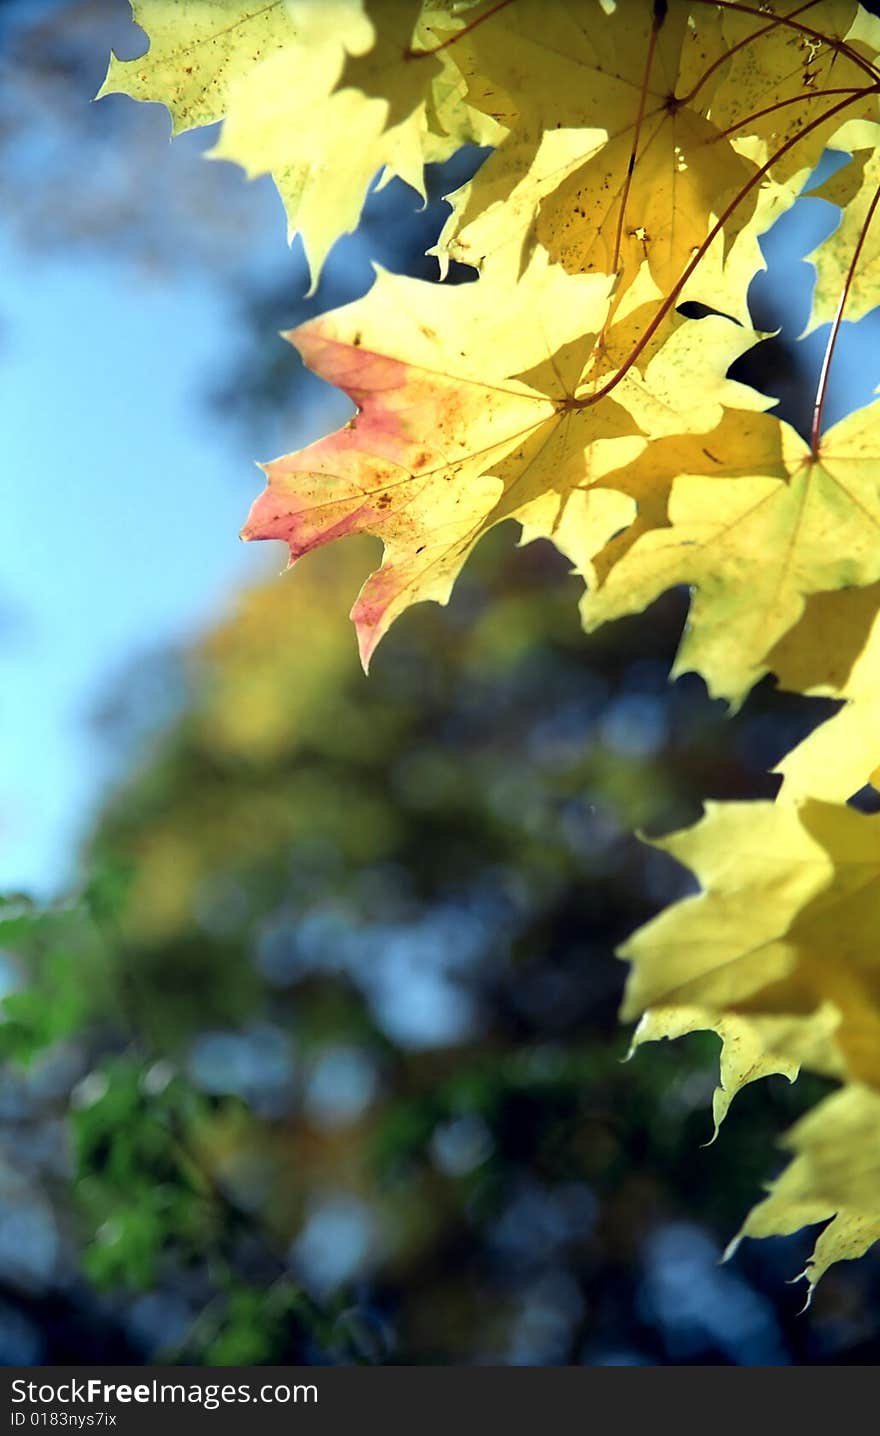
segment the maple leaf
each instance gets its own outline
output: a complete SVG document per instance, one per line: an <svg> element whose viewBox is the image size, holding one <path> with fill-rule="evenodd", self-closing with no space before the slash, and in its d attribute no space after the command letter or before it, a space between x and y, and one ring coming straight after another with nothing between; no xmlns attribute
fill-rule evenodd
<svg viewBox="0 0 880 1436"><path fill-rule="evenodd" d="M639 453L651 436L713 428L727 404L765 402L724 376L729 363L753 342L753 334L721 318L690 322L673 315L607 396L600 391L647 323L637 311L596 344L608 313L609 280L604 276L571 277L539 256L514 288L492 275L452 291L382 272L366 297L289 334L310 367L351 395L361 413L337 434L265 466L270 488L256 501L242 535L249 539L284 539L293 559L347 533L367 531L384 539L385 562L364 588L353 612L365 665L389 623L411 603L430 598L444 603L471 547L489 528L508 517L521 521L527 538L548 536L582 568L636 515L633 498L600 484L603 475ZM716 342L704 343L707 325Z"/></svg>
<svg viewBox="0 0 880 1436"><path fill-rule="evenodd" d="M823 437L818 459L793 429L769 417L753 429L749 444L731 442L717 455L707 437L702 465L673 479L668 502L669 526L644 534L610 570L601 587L585 595L581 610L588 629L628 613L640 611L665 590L680 583L695 586L688 628L677 655L674 674L694 669L703 675L711 693L738 703L769 667L768 653L802 614L806 595L849 585L867 585L880 578L880 449L877 402L848 416ZM669 466L658 481L669 484Z"/></svg>
<svg viewBox="0 0 880 1436"><path fill-rule="evenodd" d="M571 0L549 7L535 0L515 4L490 8L485 23L466 29L456 47L456 60L469 81L468 98L510 131L472 181L450 197L452 213L435 252L481 266L486 255L529 253L538 242L571 272L616 272L622 293L646 257L660 293L679 285L682 298L722 307L741 318L741 301L751 278L764 263L756 240L791 203L842 120L877 115L877 91L871 63L874 34L858 29L856 0L831 0L794 19L767 6L631 3L599 18Z"/></svg>
<svg viewBox="0 0 880 1436"><path fill-rule="evenodd" d="M765 986L739 1004L746 1010L768 1012L804 1012L830 1000L842 1017L833 1037L851 1078L880 1087L880 860L880 822L843 805L808 800L798 806L800 822L809 839L823 850L832 866L831 880L804 902L785 935L787 970L773 978L768 972Z"/></svg>
<svg viewBox="0 0 880 1436"><path fill-rule="evenodd" d="M740 151L759 162L772 159L771 174L777 183L787 184L797 194L843 120L878 118L876 76L873 66L880 38L876 25L866 22L856 0L825 0L805 7L720 5L720 21L729 57L711 101L712 119Z"/></svg>
<svg viewBox="0 0 880 1436"><path fill-rule="evenodd" d="M96 99L112 93L124 93L137 100L162 102L170 112L174 135L224 118L234 85L265 60L296 43L297 32L287 5L280 3L257 6L228 4L219 0L131 0L132 18L149 35L149 52L135 60L121 61L112 51L107 74Z"/></svg>
<svg viewBox="0 0 880 1436"><path fill-rule="evenodd" d="M846 699L839 713L821 724L774 769L785 777L782 795L789 802L807 796L844 802L869 783L880 786L880 585L814 596L800 621L767 659L783 688L816 696Z"/></svg>
<svg viewBox="0 0 880 1436"><path fill-rule="evenodd" d="M659 288L669 288L708 232L710 214L743 189L757 168L720 137L703 112L678 99L725 53L718 19L710 9L694 24L687 6L671 6L658 25L656 6L641 0L606 15L588 14L573 0L548 7L537 0L521 0L468 31L457 47L457 61L469 80L469 102L506 126L511 132L462 193L452 197L453 213L439 249L472 264L505 245L539 242L571 272L619 273L621 289L631 283L646 257ZM737 223L745 223L750 201L744 196ZM703 85L705 99L714 86Z"/></svg>
<svg viewBox="0 0 880 1436"><path fill-rule="evenodd" d="M516 377L578 337L601 328L607 311L607 279L576 280L538 266L500 307L492 285L462 286L452 291L381 272L367 297L313 321L289 335L311 368L349 393L361 412L345 428L301 452L266 465L270 488L256 501L242 535L247 538L281 538L289 544L292 559L323 543L359 530L379 535L385 542L385 562L364 588L353 612L365 665L383 632L408 603L431 597L444 602L469 550L486 529L557 484L566 492L589 480L583 457L587 444L642 447L634 421L612 400L597 413L564 409L563 371L554 396ZM632 503L608 492L582 517L595 526L598 547L632 515ZM519 445L520 459L507 463L507 487L496 471Z"/></svg>
<svg viewBox="0 0 880 1436"><path fill-rule="evenodd" d="M877 147L880 136L880 127L874 126L873 148L859 152L812 193L842 207L841 220L836 230L806 257L816 268L816 282L807 333L834 319L843 293L846 297L845 317L848 322L857 322L880 302L880 222L874 218L880 191L880 152Z"/></svg>
<svg viewBox="0 0 880 1436"><path fill-rule="evenodd" d="M847 1076L880 1087L880 823L845 806L809 800L799 805L765 803L708 805L704 819L693 828L656 843L691 868L701 880L702 894L673 906L634 935L620 952L632 962L623 1014L632 1018L650 1007L695 1006L718 1015L809 1016L830 1003L840 1016L827 1051L813 1051L810 1065L833 1076L840 1073L842 1061ZM781 1056L792 1055L778 1033L773 1048Z"/></svg>
<svg viewBox="0 0 880 1436"><path fill-rule="evenodd" d="M697 1031L713 1031L721 1040L719 1083L713 1095L714 1143L734 1098L747 1085L766 1076L781 1075L793 1083L803 1066L819 1068L832 1075L828 1057L833 1050L830 1041L841 1018L832 1004L826 1004L809 1017L719 1015L708 1010L690 1006L652 1007L643 1014L634 1032L628 1056L632 1056L643 1043L667 1039L676 1039ZM833 1075L844 1075L842 1063Z"/></svg>
<svg viewBox="0 0 880 1436"><path fill-rule="evenodd" d="M724 1256L731 1257L744 1237L764 1237L789 1234L819 1222L829 1222L818 1239L802 1276L809 1284L807 1304L818 1281L833 1263L862 1256L880 1237L880 1093L852 1083L826 1099L800 1120L781 1141L795 1155L770 1188L767 1197L752 1210Z"/></svg>
<svg viewBox="0 0 880 1436"><path fill-rule="evenodd" d="M750 456L741 473L746 475L756 470L785 477L786 471L781 449L781 436L778 422L761 412L752 413L730 407L715 428L699 434L675 434L659 437L630 463L604 476L602 485L629 495L636 507L636 516L629 526L614 536L601 552L593 557L586 578L592 578L597 594L615 566L643 535L670 527L669 503L674 481L682 474L716 471L722 463L720 455L741 452ZM590 598L584 603L584 613L589 627L594 600Z"/></svg>
<svg viewBox="0 0 880 1436"><path fill-rule="evenodd" d="M422 43L435 44L439 26L459 26L447 4L405 0L374 6L380 24L374 25L361 0L279 0L260 7L220 0L132 0L133 17L151 37L148 54L128 62L113 56L99 96L122 92L136 99L163 102L171 113L174 134L223 119L223 129L211 156L239 163L251 177L271 172L288 213L289 237L301 233L315 284L330 247L340 235L355 228L369 186L380 169L401 177L424 197L424 161L447 158L465 143L491 143L498 129L466 105L460 80L444 54L433 56Z"/></svg>
<svg viewBox="0 0 880 1436"><path fill-rule="evenodd" d="M631 964L622 1013L624 1021L640 1017L647 1009L686 1006L718 1012L729 1009L789 972L794 960L783 942L786 932L806 903L833 880L833 863L825 849L813 841L800 820L798 809L790 804L750 803L706 804L704 817L693 827L651 842L692 870L703 891L668 908L634 934L619 951Z"/></svg>

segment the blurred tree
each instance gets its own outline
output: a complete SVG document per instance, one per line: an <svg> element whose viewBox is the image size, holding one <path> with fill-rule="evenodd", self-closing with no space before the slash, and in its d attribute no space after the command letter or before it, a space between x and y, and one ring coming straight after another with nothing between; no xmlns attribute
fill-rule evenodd
<svg viewBox="0 0 880 1436"><path fill-rule="evenodd" d="M569 578L548 546L514 550L504 532L480 551L453 606L416 609L364 679L344 612L364 550L317 555L290 576L241 597L232 616L178 662L188 701L109 802L92 841L86 906L22 929L16 950L32 953L35 986L9 1000L9 1050L52 1049L66 1031L77 1052L68 1100L78 1220L87 1242L86 1268L146 1357L203 1362L285 1361L526 1362L835 1360L853 1340L875 1341L876 1266L831 1273L807 1319L781 1280L793 1252L747 1251L731 1270L716 1268L717 1254L770 1168L773 1136L816 1092L774 1081L740 1099L718 1145L706 1153L715 1041L647 1049L621 1068L627 1040L614 1021L622 975L611 949L630 927L682 889L683 873L628 833L689 821L704 796L750 795L767 787L763 767L811 722L812 712L764 687L732 723L695 681L665 681L682 605L675 600L588 642L578 628ZM48 937L54 921L67 935L63 954Z"/></svg>

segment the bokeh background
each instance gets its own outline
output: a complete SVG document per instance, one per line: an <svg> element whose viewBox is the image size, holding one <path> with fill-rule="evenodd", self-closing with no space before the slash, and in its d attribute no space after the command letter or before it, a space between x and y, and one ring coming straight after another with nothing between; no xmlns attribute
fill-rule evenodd
<svg viewBox="0 0 880 1436"><path fill-rule="evenodd" d="M779 693L768 679L732 718L693 675L667 682L688 595L672 592L645 614L587 638L577 627L577 584L548 544L517 548L515 526L498 529L471 560L448 609L421 605L397 624L364 678L346 612L379 546L351 539L283 574L280 547L241 546L235 537L261 479L251 462L297 447L348 417L348 402L306 373L277 332L367 289L374 263L434 280L428 249L445 216L440 197L480 162L470 153L432 175L428 207L397 182L370 197L359 232L339 242L315 297L271 186L201 157L211 133L168 143L168 114L115 96L91 105L111 48L130 58L146 45L123 0L7 0L0 10L0 353L5 522L0 594L0 1070L0 1360L5 1363L773 1364L872 1363L880 1350L880 1260L835 1267L804 1314L800 1271L816 1232L745 1246L723 1266L722 1249L783 1159L775 1139L822 1089L815 1079L763 1081L739 1096L717 1142L707 1149L718 1042L708 1034L627 1054L628 1035L615 1018L625 972L613 949L637 924L688 890L688 875L633 834L659 834L697 819L703 800L772 796L771 765L831 707ZM752 287L754 319L770 338L738 368L805 429L825 334L794 346L808 309L812 270L800 259L836 221L830 205L805 198L766 240L770 271ZM843 330L828 407L830 421L871 397L879 329L871 319Z"/></svg>

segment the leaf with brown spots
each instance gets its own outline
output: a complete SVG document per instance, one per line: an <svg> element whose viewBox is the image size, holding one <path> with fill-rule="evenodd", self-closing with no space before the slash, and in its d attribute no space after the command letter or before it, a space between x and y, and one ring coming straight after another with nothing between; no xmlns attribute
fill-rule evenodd
<svg viewBox="0 0 880 1436"><path fill-rule="evenodd" d="M444 50L433 56L429 50L463 23L443 1L398 0L366 6L359 0L274 0L266 5L227 0L133 0L133 15L151 39L147 55L127 62L113 56L100 95L123 92L139 100L163 102L171 112L174 134L223 119L223 129L211 155L239 163L251 177L270 172L287 210L289 237L301 233L315 283L333 241L356 226L370 183L382 168L402 178L424 197L423 163L447 158L464 143L491 143L499 128L466 104L461 79Z"/></svg>
<svg viewBox="0 0 880 1436"><path fill-rule="evenodd" d="M713 429L728 405L766 402L724 376L729 364L755 337L721 317L697 322L670 315L625 374L619 363L645 327L636 314L596 342L608 316L609 281L603 276L571 277L539 257L514 289L486 275L478 284L449 289L382 273L366 298L311 322L289 335L311 369L349 393L361 412L344 430L266 466L269 488L255 503L243 534L248 539L284 539L294 559L328 541L362 530L381 537L386 548L382 566L366 583L353 612L365 665L386 628L410 603L430 598L444 603L471 548L490 527L509 517L522 523L527 537L549 536L587 572L590 558L635 517L635 502L620 488L602 486L603 476L637 456L651 437ZM619 378L612 393L601 393L610 378ZM715 342L704 344L707 323Z"/></svg>
<svg viewBox="0 0 880 1436"><path fill-rule="evenodd" d="M651 0L633 0L601 15L578 0L517 0L463 33L453 50L469 85L468 100L510 131L473 180L450 198L454 207L438 252L480 266L488 256L506 256L514 265L538 243L570 272L615 273L621 293L633 282L644 259L660 292L676 286L696 255L701 258L682 288L682 297L712 305L729 304L763 264L756 240L792 201L832 135L846 121L877 116L877 93L870 67L872 47L860 33L849 36L858 8L854 0L830 0L804 5L653 4ZM712 248L712 265L701 263L707 247Z"/></svg>

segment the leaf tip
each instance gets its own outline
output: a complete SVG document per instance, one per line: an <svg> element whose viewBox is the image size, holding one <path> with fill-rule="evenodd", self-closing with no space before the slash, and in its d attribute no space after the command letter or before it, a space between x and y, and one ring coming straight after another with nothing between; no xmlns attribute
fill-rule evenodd
<svg viewBox="0 0 880 1436"><path fill-rule="evenodd" d="M107 71L103 80L98 90L92 98L92 103L110 94L119 92L113 85L112 80L115 70L121 63L113 50L111 48Z"/></svg>
<svg viewBox="0 0 880 1436"><path fill-rule="evenodd" d="M704 1150L714 1145L719 1135L720 1129L720 1122L716 1121L715 1120L713 1133L708 1140L700 1144L701 1149Z"/></svg>
<svg viewBox="0 0 880 1436"><path fill-rule="evenodd" d="M724 1264L733 1258L741 1243L744 1234L741 1229L728 1243L725 1248L720 1259L720 1264Z"/></svg>
<svg viewBox="0 0 880 1436"><path fill-rule="evenodd" d="M368 677L372 658L382 636L382 631L376 623L366 621L358 616L357 604L350 615L355 624L360 661L363 673Z"/></svg>

